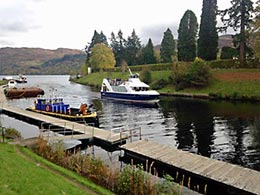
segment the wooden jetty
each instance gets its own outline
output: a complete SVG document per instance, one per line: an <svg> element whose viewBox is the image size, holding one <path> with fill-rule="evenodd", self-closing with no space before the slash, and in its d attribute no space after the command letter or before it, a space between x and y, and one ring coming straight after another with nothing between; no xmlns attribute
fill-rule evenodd
<svg viewBox="0 0 260 195"><path fill-rule="evenodd" d="M157 165L169 173L176 172L174 177L181 177L181 180L188 180L187 182L190 187L193 179L199 183L193 182L196 187L198 183L202 184L202 193L205 193L204 190L209 194L232 194L260 194L260 172L225 162L216 160L176 149L165 145L146 140L142 140L136 142L130 143L120 146L120 147L130 159L139 159L139 162L146 163L149 159L149 163L155 166ZM202 181L204 184L204 188L203 186Z"/></svg>
<svg viewBox="0 0 260 195"><path fill-rule="evenodd" d="M2 113L24 121L38 126L42 129L49 130L54 127L60 129L72 131L73 135L78 134L80 135L75 136L79 139L86 139L93 138L95 145L99 145L107 149L114 150L119 145L126 143L127 136L122 135L122 133L115 133L110 130L106 130L87 125L61 119L33 112L13 107L7 105L7 102L2 89L0 91L0 108ZM69 137L63 136L64 139L68 139ZM61 138L54 138L57 139L63 139Z"/></svg>

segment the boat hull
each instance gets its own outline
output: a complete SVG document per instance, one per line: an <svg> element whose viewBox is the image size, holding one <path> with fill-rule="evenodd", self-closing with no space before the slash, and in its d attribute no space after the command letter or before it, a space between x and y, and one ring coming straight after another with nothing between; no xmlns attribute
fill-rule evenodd
<svg viewBox="0 0 260 195"><path fill-rule="evenodd" d="M101 97L104 98L117 100L133 102L150 103L155 103L159 102L159 94L135 94L125 93L107 92L101 92Z"/></svg>
<svg viewBox="0 0 260 195"><path fill-rule="evenodd" d="M94 125L92 126L98 127L99 125L99 121L98 117L96 113L93 113L85 115L79 114L73 115L61 113L55 112L51 112L39 110L37 110L34 108L27 108L26 110L34 112L39 113L46 115L71 121L81 123L85 123L89 125Z"/></svg>
<svg viewBox="0 0 260 195"><path fill-rule="evenodd" d="M39 88L30 87L28 88L6 88L4 91L5 94L7 98L12 99L24 98L31 97L37 97L39 95L44 95L44 90L43 90Z"/></svg>

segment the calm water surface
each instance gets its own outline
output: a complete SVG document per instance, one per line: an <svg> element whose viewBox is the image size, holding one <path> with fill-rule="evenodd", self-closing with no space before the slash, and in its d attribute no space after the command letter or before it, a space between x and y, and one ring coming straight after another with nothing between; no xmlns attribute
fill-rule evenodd
<svg viewBox="0 0 260 195"><path fill-rule="evenodd" d="M98 111L100 122L100 128L108 130L114 128L127 127L131 128L136 127L141 127L142 131L142 138L151 140L194 153L213 158L240 165L260 171L260 104L250 103L240 103L224 102L167 97L162 97L158 107L151 107L136 105L125 104L106 100L100 100L100 93L92 90L89 87L69 82L69 76L27 76L28 80L27 86L37 86L43 88L47 96L51 94L50 88L56 88L55 94L64 97L65 102L70 103L74 107L79 107L81 103L94 103L95 107ZM6 126L10 126L21 130L23 137L31 137L38 134L38 128L34 126L10 118L2 115L1 122ZM9 100L9 105L15 106L24 109L32 104L34 98Z"/></svg>

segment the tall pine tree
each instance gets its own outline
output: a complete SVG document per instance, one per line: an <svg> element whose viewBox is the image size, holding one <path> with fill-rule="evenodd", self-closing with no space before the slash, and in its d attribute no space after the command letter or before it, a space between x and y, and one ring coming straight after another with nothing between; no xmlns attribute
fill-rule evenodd
<svg viewBox="0 0 260 195"><path fill-rule="evenodd" d="M111 40L110 46L112 49L115 56L116 62L116 66L120 66L126 59L126 49L125 47L126 41L123 37L123 34L121 30L120 29L116 38L115 35L112 31L111 36L110 42Z"/></svg>
<svg viewBox="0 0 260 195"><path fill-rule="evenodd" d="M257 58L260 58L260 29L259 31L260 27L260 0L259 0L256 2L255 17L253 21L253 25L251 31L251 39L250 37L252 45L252 46L254 50L254 53Z"/></svg>
<svg viewBox="0 0 260 195"><path fill-rule="evenodd" d="M178 46L177 44L178 52L178 60L181 61L194 61L195 57L196 59L197 50L196 43L196 39L198 28L198 24L196 16L191 10L187 10L181 20L178 31Z"/></svg>
<svg viewBox="0 0 260 195"><path fill-rule="evenodd" d="M172 57L175 53L175 43L173 35L170 29L168 28L164 33L163 39L162 39L160 51L161 59L163 63L167 63L172 62Z"/></svg>
<svg viewBox="0 0 260 195"><path fill-rule="evenodd" d="M126 44L126 59L127 63L129 66L134 65L136 65L138 57L139 57L138 54L140 54L141 48L141 42L139 38L135 32L135 30L133 30L130 37L128 37Z"/></svg>
<svg viewBox="0 0 260 195"><path fill-rule="evenodd" d="M218 36L216 24L217 24L216 18L217 12L217 0L203 0L203 4L202 11L200 26L198 44L198 57L199 57L205 60L215 60L217 57L218 40Z"/></svg>
<svg viewBox="0 0 260 195"><path fill-rule="evenodd" d="M143 60L142 61L143 64L155 64L156 62L156 58L154 52L154 48L151 38L149 38L147 45L143 48L142 55Z"/></svg>
<svg viewBox="0 0 260 195"><path fill-rule="evenodd" d="M252 21L252 13L254 12L253 3L251 0L231 0L231 7L227 9L220 12L222 21L225 25L221 28L225 30L229 27L233 28L236 32L240 28L240 32L237 37L239 40L239 58L241 62L244 62L246 57L247 40L248 38L247 34L247 30L249 29L251 21Z"/></svg>

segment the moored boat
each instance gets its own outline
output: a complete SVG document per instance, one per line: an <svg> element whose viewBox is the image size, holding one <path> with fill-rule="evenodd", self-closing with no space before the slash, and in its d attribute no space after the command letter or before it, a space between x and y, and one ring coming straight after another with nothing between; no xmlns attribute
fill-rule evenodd
<svg viewBox="0 0 260 195"><path fill-rule="evenodd" d="M159 100L159 95L160 95L157 91L149 89L149 85L143 82L139 79L139 75L138 73L132 74L132 73L129 69L130 73L128 80L124 81L120 79L111 79L107 78L103 79L101 90L101 97L104 98L117 100L133 102L144 103L157 103Z"/></svg>
<svg viewBox="0 0 260 195"><path fill-rule="evenodd" d="M4 92L5 96L10 99L26 98L31 97L37 97L39 95L44 95L44 90L40 88L36 87L17 87L16 82L15 80L10 80L6 86L3 87L5 87Z"/></svg>
<svg viewBox="0 0 260 195"><path fill-rule="evenodd" d="M65 104L63 100L63 98L56 98L58 97L51 98L47 98L40 96L35 101L33 106L26 109L27 110L47 115L71 121L73 121L81 123L85 123L90 125L99 126L99 122L98 118L97 113L90 110L90 105L88 108L87 104L81 104L79 108L71 108L69 104Z"/></svg>
<svg viewBox="0 0 260 195"><path fill-rule="evenodd" d="M27 83L27 78L23 75L19 75L17 79L14 80L18 83Z"/></svg>

